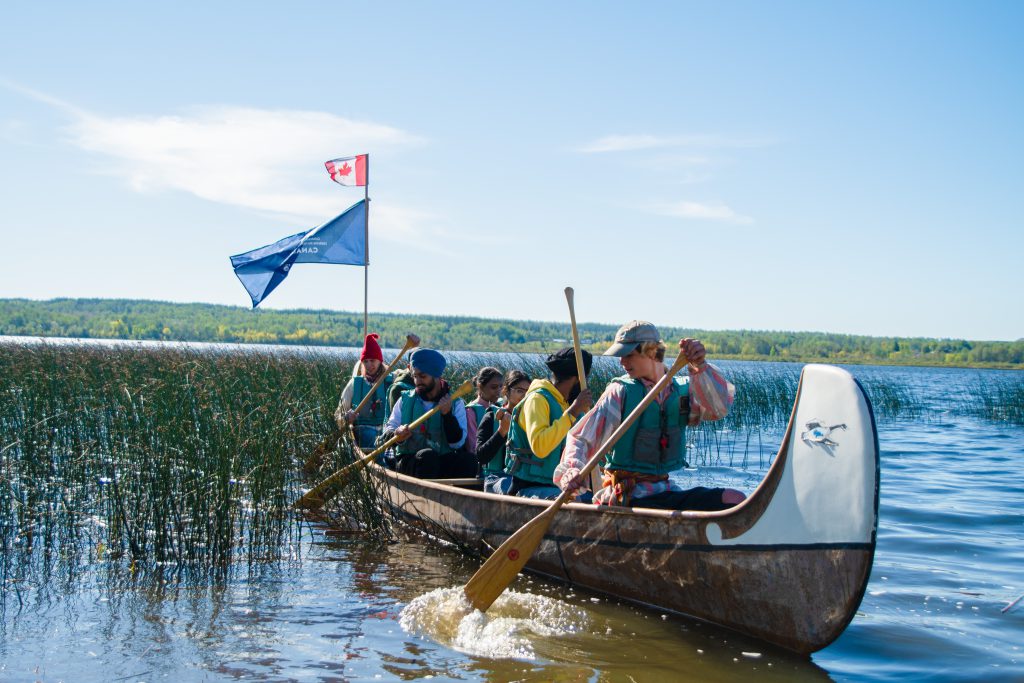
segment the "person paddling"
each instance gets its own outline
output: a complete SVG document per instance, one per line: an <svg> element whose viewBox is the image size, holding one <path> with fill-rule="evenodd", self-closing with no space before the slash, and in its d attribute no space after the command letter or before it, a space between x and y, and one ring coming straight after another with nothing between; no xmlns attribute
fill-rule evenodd
<svg viewBox="0 0 1024 683"><path fill-rule="evenodd" d="M410 355L414 388L401 392L378 443L383 443L395 435L400 439L396 449L394 466L399 472L421 478L456 478L476 476L477 463L475 456L464 449L466 434L466 408L462 399L451 400L448 382L441 378L448 363L442 354L433 349L419 348ZM439 411L413 432L407 426L436 405L441 407Z"/></svg>
<svg viewBox="0 0 1024 683"><path fill-rule="evenodd" d="M497 492L544 499L554 499L561 493L560 489L552 483L552 476L561 456L566 436L573 424L594 404L589 390L581 390L574 349L568 346L549 356L544 363L551 372L551 378L533 381L524 399L513 411L506 451L506 471L510 474L494 485ZM583 350L584 375L589 375L593 355Z"/></svg>
<svg viewBox="0 0 1024 683"><path fill-rule="evenodd" d="M502 390L502 376L500 370L491 366L487 366L480 369L473 379L473 383L477 390L477 396L467 404L467 435L466 450L476 454L478 430L486 410L498 400Z"/></svg>
<svg viewBox="0 0 1024 683"><path fill-rule="evenodd" d="M352 409L361 403L385 369L383 363L383 355L378 342L380 336L374 332L366 335L360 355L361 370L348 381L343 390L335 414L335 420L340 425L351 424L360 448L372 446L380 434L387 414L385 405L387 393L393 377L387 376L374 393L372 397L358 414Z"/></svg>
<svg viewBox="0 0 1024 683"><path fill-rule="evenodd" d="M685 429L704 421L724 418L732 402L734 389L705 359L706 351L701 341L688 338L679 340L679 352L687 361L688 378L674 378L616 444L605 458L603 488L594 493L592 502L598 504L684 510L722 510L742 502L746 495L734 489L698 487L686 490L670 481L668 474L685 466ZM564 490L585 491L590 486L578 476L581 468L640 401L651 387L667 372L664 362L666 347L654 325L645 321L634 320L619 328L614 343L603 355L619 357L625 374L612 380L592 410L570 430L561 460L553 472L552 481Z"/></svg>
<svg viewBox="0 0 1024 683"><path fill-rule="evenodd" d="M484 479L484 490L495 493L504 492L496 488L502 478L508 476L505 470L506 444L511 425L512 410L522 401L530 386L530 378L522 370L513 369L506 373L501 391L504 402L499 406L493 403L485 411L478 429L477 438L476 455L481 468L481 475Z"/></svg>

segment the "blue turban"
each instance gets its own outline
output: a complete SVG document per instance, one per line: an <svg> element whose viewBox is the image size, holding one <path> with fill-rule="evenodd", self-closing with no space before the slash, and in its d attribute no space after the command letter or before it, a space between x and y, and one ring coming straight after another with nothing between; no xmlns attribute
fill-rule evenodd
<svg viewBox="0 0 1024 683"><path fill-rule="evenodd" d="M412 353L410 357L410 363L414 369L424 373L433 377L441 377L446 367L446 360L444 356L436 350L425 348L419 348Z"/></svg>

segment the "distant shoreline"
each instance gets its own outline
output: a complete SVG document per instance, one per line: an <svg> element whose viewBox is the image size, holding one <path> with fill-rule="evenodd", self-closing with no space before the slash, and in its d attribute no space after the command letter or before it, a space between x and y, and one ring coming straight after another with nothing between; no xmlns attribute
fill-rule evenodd
<svg viewBox="0 0 1024 683"><path fill-rule="evenodd" d="M0 299L0 336L138 341L159 341L330 347L361 347L361 313L324 310L260 310L212 304L188 304L126 299L55 299L42 302L24 299ZM945 367L1024 370L1024 341L975 341L952 339L880 337L823 333L750 330L715 331L665 327L661 331L666 340L687 336L701 338L713 359L805 363L821 362L854 365ZM425 343L441 349L484 352L545 353L568 344L569 322L522 321L456 316L370 313L370 328L379 334L384 345L400 348L408 332L419 334ZM617 326L598 323L583 323L578 326L585 347L598 354L611 344Z"/></svg>

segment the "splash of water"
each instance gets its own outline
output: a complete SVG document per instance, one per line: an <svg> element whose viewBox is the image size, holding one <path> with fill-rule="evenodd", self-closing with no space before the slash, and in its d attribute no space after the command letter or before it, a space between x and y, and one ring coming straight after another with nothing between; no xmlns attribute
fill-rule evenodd
<svg viewBox="0 0 1024 683"><path fill-rule="evenodd" d="M587 628L588 620L585 611L563 602L543 596L507 590L500 596L486 613L474 610L466 599L461 587L435 589L414 599L401 612L399 622L402 629L411 634L424 636L466 654L497 659L536 659L531 637L549 637L577 633Z"/></svg>

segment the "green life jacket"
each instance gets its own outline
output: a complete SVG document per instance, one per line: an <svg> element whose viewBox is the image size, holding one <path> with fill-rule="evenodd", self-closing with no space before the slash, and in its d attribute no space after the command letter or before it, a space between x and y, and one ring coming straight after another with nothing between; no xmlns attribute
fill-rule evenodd
<svg viewBox="0 0 1024 683"><path fill-rule="evenodd" d="M441 454L451 453L452 450L445 435L440 412L436 412L424 423L414 429L411 437L398 445L397 450L399 454L415 453L426 448L430 448ZM402 424L407 426L427 412L423 402L417 395L414 389L401 392Z"/></svg>
<svg viewBox="0 0 1024 683"><path fill-rule="evenodd" d="M387 392L387 417L390 417L399 398L403 392L415 388L414 382L412 378L412 371L408 369L403 369L395 372L392 376L392 383Z"/></svg>
<svg viewBox="0 0 1024 683"><path fill-rule="evenodd" d="M479 396L465 406L468 409L472 409L474 412L476 420L476 424L478 428L482 420L483 416L488 409L489 408L479 403Z"/></svg>
<svg viewBox="0 0 1024 683"><path fill-rule="evenodd" d="M506 474L505 470L506 454L506 446L502 445L491 459L482 466L482 473L484 477L491 474L500 476ZM491 414L494 426L494 431L497 432L500 424L496 414L498 409L498 405L492 405L486 409L485 414Z"/></svg>
<svg viewBox="0 0 1024 683"><path fill-rule="evenodd" d="M604 467L612 469L659 475L668 473L685 466L685 428L688 417L688 379L673 378L670 384L671 393L662 406L653 400L641 415L629 428L606 457ZM626 375L611 380L624 386L623 419L639 405L647 390L641 382Z"/></svg>
<svg viewBox="0 0 1024 683"><path fill-rule="evenodd" d="M545 388L538 388L529 392L513 410L511 426L506 444L505 471L520 479L550 485L553 479L554 471L560 461L565 442L565 438L544 458L540 458L532 452L526 433L519 425L518 420L519 414L531 394L539 394L547 400L549 407L551 424L563 415L563 410L558 400Z"/></svg>
<svg viewBox="0 0 1024 683"><path fill-rule="evenodd" d="M356 424L360 426L368 426L380 428L390 414L386 412L386 396L393 380L392 376L388 375L378 388L373 397L356 417ZM360 375L354 378L353 385L352 408L357 407L372 387L372 383Z"/></svg>

